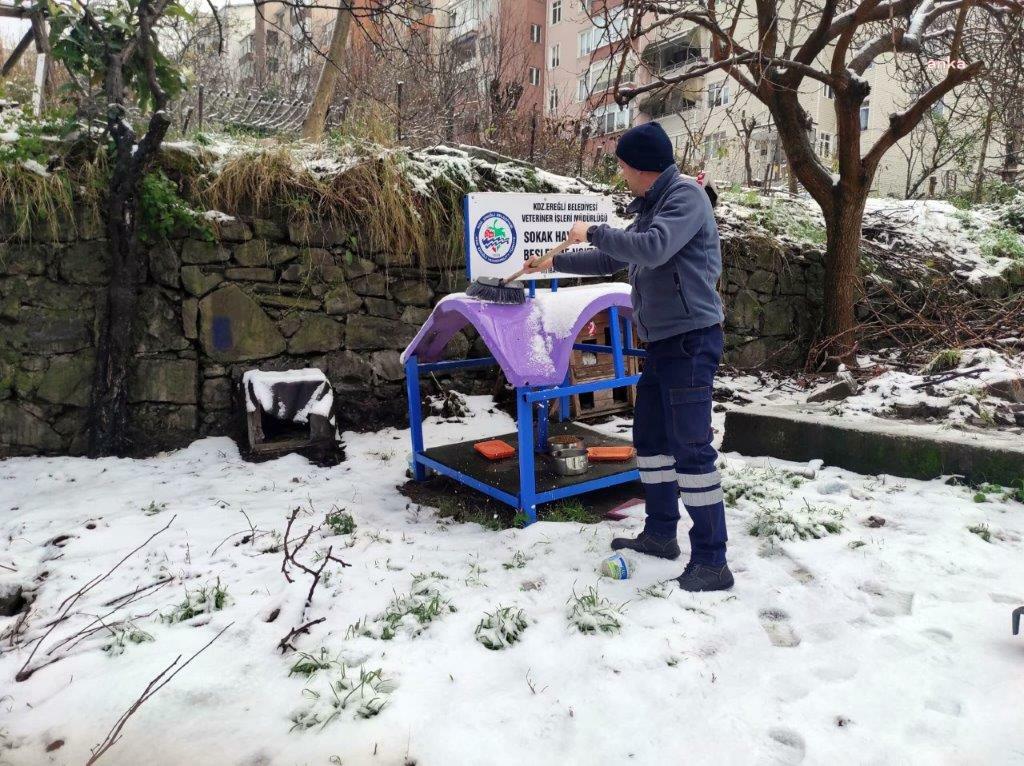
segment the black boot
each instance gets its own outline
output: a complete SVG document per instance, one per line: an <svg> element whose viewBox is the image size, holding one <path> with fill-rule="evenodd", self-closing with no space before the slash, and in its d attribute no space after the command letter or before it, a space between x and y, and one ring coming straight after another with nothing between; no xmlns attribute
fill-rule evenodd
<svg viewBox="0 0 1024 766"><path fill-rule="evenodd" d="M700 592L726 590L730 589L734 584L734 578L727 565L717 567L690 562L686 567L683 572L676 580L682 589L689 592Z"/></svg>
<svg viewBox="0 0 1024 766"><path fill-rule="evenodd" d="M671 560L677 559L681 553L676 538L659 538L645 531L639 534L636 539L626 538L616 538L611 541L611 550L629 549L640 553Z"/></svg>

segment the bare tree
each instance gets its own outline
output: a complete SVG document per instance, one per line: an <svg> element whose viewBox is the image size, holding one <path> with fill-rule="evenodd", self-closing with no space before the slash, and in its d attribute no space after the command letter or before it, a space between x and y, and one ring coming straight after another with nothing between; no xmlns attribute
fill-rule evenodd
<svg viewBox="0 0 1024 766"><path fill-rule="evenodd" d="M647 36L670 25L696 25L710 40L710 61L693 63L677 74L633 87L615 87L620 104L647 93L722 70L769 109L794 174L822 209L827 231L824 334L834 340L833 358L851 359L855 346L854 304L859 282L858 263L862 216L872 182L884 154L917 125L927 112L956 87L980 75L992 50L1006 44L1003 34L1011 18L1021 12L1021 6L1008 0L799 0L791 4L773 0L733 0L705 2L635 0L628 38L618 50L621 72L632 49ZM860 109L872 91L863 74L872 63L894 57L914 57L924 66L929 59L944 62L941 79L897 113L890 115L887 126L871 146L861 147ZM832 89L837 123L838 177L818 157L812 138L811 120L800 100L800 90L808 81Z"/></svg>
<svg viewBox="0 0 1024 766"><path fill-rule="evenodd" d="M322 136L329 107L337 86L339 71L338 63L342 60L348 44L348 38L353 14L351 9L343 7L338 9L326 58L323 63L316 88L302 127L302 136L309 140L317 140Z"/></svg>
<svg viewBox="0 0 1024 766"><path fill-rule="evenodd" d="M190 14L177 0L114 0L86 5L73 2L50 3L52 54L64 64L84 114L90 115L93 82L101 82L110 179L104 203L104 217L110 257L110 279L98 342L92 394L89 452L93 455L129 452L128 373L135 350L135 325L139 287L145 274L144 251L140 242L142 183L169 129L168 101L184 87L181 71L161 50L161 36L168 17ZM142 110L144 128L140 133L129 119L128 110L132 101Z"/></svg>
<svg viewBox="0 0 1024 766"><path fill-rule="evenodd" d="M945 168L954 171L966 168L978 143L977 125L983 123L991 125L991 121L982 114L978 104L964 89L958 89L924 115L921 120L904 140L896 144L896 150L906 159L906 171L904 196L909 199L923 196L922 186Z"/></svg>

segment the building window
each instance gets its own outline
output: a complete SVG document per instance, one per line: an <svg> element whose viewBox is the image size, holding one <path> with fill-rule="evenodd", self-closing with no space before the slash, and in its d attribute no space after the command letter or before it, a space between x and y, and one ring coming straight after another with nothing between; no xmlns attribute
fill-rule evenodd
<svg viewBox="0 0 1024 766"><path fill-rule="evenodd" d="M835 94L834 90L831 85L825 83L824 88L824 94L827 99L831 100L835 100Z"/></svg>
<svg viewBox="0 0 1024 766"><path fill-rule="evenodd" d="M865 99L861 106L859 111L860 129L863 131L868 129L870 114L870 110L869 99Z"/></svg>
<svg viewBox="0 0 1024 766"><path fill-rule="evenodd" d="M613 103L594 110L592 117L594 125L594 135L603 135L618 132L630 128L635 113L628 107L621 108Z"/></svg>
<svg viewBox="0 0 1024 766"><path fill-rule="evenodd" d="M562 16L562 0L553 0L551 7L551 24L554 25L560 23Z"/></svg>
<svg viewBox="0 0 1024 766"><path fill-rule="evenodd" d="M722 82L720 83L712 83L708 85L708 96L707 103L709 108L720 106L726 106L730 103L729 96L729 82Z"/></svg>
<svg viewBox="0 0 1024 766"><path fill-rule="evenodd" d="M597 22L588 29L578 33L578 42L579 56L587 55L601 47L621 40L628 34L630 17L624 6L620 6L614 11L612 16L606 21L602 20Z"/></svg>
<svg viewBox="0 0 1024 766"><path fill-rule="evenodd" d="M540 70L535 67L529 67L529 80L531 85L536 86L540 86Z"/></svg>
<svg viewBox="0 0 1024 766"><path fill-rule="evenodd" d="M557 88L553 87L549 90L549 96L548 103L549 111L553 112L557 110L559 105L559 97Z"/></svg>
<svg viewBox="0 0 1024 766"><path fill-rule="evenodd" d="M551 45L550 52L550 68L553 69L557 68L560 64L560 44Z"/></svg>
<svg viewBox="0 0 1024 766"><path fill-rule="evenodd" d="M705 163L718 158L724 155L726 136L725 131L713 133L704 139L704 159Z"/></svg>
<svg viewBox="0 0 1024 766"><path fill-rule="evenodd" d="M531 41L534 43L541 43L541 26L537 24L531 24Z"/></svg>
<svg viewBox="0 0 1024 766"><path fill-rule="evenodd" d="M832 155L832 135L829 133L819 133L817 137L817 149L818 153L821 158L830 158Z"/></svg>
<svg viewBox="0 0 1024 766"><path fill-rule="evenodd" d="M578 56L582 57L591 53L594 49L592 42L593 35L591 34L592 30L586 30L578 34Z"/></svg>
<svg viewBox="0 0 1024 766"><path fill-rule="evenodd" d="M577 101L585 101L590 94L589 75L589 70L578 79L578 84Z"/></svg>

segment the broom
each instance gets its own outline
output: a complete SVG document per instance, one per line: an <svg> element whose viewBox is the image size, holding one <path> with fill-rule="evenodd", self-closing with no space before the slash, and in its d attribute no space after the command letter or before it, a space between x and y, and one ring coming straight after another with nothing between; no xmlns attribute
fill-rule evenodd
<svg viewBox="0 0 1024 766"><path fill-rule="evenodd" d="M524 286L517 284L509 284L522 277L526 270L525 266L507 278L487 277L481 277L474 281L467 287L466 295L486 302L508 304L521 304L525 302L526 296ZM551 262L553 258L569 247L570 243L567 239L546 252L537 262L537 266L544 266Z"/></svg>

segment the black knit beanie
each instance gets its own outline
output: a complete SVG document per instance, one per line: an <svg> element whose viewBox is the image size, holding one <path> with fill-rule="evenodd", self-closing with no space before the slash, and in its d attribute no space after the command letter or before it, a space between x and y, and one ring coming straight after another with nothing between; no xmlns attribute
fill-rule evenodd
<svg viewBox="0 0 1024 766"><path fill-rule="evenodd" d="M618 141L615 152L617 157L634 169L641 171L654 171L661 172L674 163L674 152L671 140L658 122L649 122L634 127L624 132Z"/></svg>

